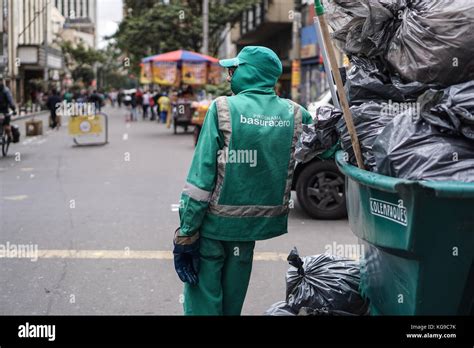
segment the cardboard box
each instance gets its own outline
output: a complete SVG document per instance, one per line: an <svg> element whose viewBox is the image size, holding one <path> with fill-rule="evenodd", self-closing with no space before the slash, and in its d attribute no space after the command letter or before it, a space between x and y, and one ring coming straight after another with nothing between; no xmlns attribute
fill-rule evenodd
<svg viewBox="0 0 474 348"><path fill-rule="evenodd" d="M27 121L26 121L25 125L26 129L26 133L25 131L26 136L33 136L42 135L43 133L43 124L42 120L33 120L35 119Z"/></svg>

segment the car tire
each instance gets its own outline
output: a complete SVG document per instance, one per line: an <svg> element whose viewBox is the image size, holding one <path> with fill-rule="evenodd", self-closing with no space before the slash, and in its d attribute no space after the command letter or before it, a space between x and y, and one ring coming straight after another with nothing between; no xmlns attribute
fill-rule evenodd
<svg viewBox="0 0 474 348"><path fill-rule="evenodd" d="M298 202L306 213L313 218L325 220L339 219L347 217L347 211L345 197L345 188L344 177L333 161L314 161L310 163L303 169L298 178L296 186L296 191Z"/></svg>

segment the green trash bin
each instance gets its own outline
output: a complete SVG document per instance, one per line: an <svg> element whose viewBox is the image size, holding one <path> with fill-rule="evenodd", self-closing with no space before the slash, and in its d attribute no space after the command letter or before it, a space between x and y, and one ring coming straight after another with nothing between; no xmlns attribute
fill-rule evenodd
<svg viewBox="0 0 474 348"><path fill-rule="evenodd" d="M474 281L473 259L474 255L474 183L421 181L413 181L385 176L359 169L345 161L344 152L340 151L336 154L336 162L340 170L346 177L346 199L350 228L363 244L364 256L361 262L361 293L370 300L371 314L378 315L468 315L473 313Z"/></svg>

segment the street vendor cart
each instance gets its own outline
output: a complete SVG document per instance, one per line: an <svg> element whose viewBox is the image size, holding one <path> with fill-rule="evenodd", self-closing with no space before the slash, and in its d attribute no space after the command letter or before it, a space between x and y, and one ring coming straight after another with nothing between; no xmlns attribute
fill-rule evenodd
<svg viewBox="0 0 474 348"><path fill-rule="evenodd" d="M183 127L185 134L188 130L188 127L192 124L191 120L194 113L194 109L193 109L191 100L182 99L178 99L177 101L172 104L172 109L173 131L176 135L178 127Z"/></svg>
<svg viewBox="0 0 474 348"><path fill-rule="evenodd" d="M194 135L194 144L197 145L197 144L205 117L210 105L211 101L209 100L205 100L198 102L194 102L192 105L194 112L192 117L191 122L195 127L194 128L193 137Z"/></svg>
<svg viewBox="0 0 474 348"><path fill-rule="evenodd" d="M202 88L206 85L219 83L222 74L216 58L198 53L184 50L179 50L147 57L142 60L142 81L156 84L162 86L165 90L180 91L177 100L172 102L172 118L174 134L176 134L179 127L183 127L185 133L192 124L192 120L195 110L192 103L197 101L194 94L189 92L195 89Z"/></svg>

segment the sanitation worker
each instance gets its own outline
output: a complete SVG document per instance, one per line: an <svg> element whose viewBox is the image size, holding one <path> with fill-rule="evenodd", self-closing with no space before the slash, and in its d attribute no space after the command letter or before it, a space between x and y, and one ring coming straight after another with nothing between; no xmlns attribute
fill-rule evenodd
<svg viewBox="0 0 474 348"><path fill-rule="evenodd" d="M243 48L236 58L221 60L220 65L228 69L233 97L218 97L211 105L207 113L180 202L180 227L174 233L174 263L179 278L185 283L184 296L184 311L186 315L240 315L250 279L255 241L268 239L287 233L287 226L293 171L295 166L294 151L302 129L302 123L313 123L308 111L292 101L278 97L275 92L275 86L282 72L282 65L278 57L271 49L259 46L248 46Z"/></svg>

